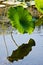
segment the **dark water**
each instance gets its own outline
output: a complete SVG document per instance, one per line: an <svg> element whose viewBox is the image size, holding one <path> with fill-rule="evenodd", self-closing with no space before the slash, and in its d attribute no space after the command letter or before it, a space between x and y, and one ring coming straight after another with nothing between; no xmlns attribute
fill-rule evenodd
<svg viewBox="0 0 43 65"><path fill-rule="evenodd" d="M13 37L18 45L19 46L20 46L24 43L25 45L30 39L31 37L35 42L35 46L32 46L32 50L26 55L28 56L24 56L23 59L19 59L18 61L14 60L16 61L13 61L13 63L8 60L7 57L11 56L14 50L16 50L18 48L14 43L11 38L10 34L6 35L5 36L6 43L7 47L7 50L3 39L3 35L0 35L0 65L43 65L43 35L39 33L35 34L37 33L30 34L32 35L24 34L25 35L15 34L13 32Z"/></svg>

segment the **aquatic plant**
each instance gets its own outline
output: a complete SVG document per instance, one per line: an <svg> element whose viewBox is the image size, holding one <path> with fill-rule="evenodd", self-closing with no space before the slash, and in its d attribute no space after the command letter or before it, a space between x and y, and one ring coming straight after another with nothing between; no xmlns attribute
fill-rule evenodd
<svg viewBox="0 0 43 65"><path fill-rule="evenodd" d="M16 6L18 7L10 7L10 9L8 11L8 17L10 20L11 25L15 28L21 33L23 33L21 34L27 33L31 34L33 32L35 27L35 23L32 21L32 17L29 11L21 6Z"/></svg>
<svg viewBox="0 0 43 65"><path fill-rule="evenodd" d="M32 51L32 47L35 46L35 41L32 39L30 39L28 43L24 44L24 43L15 50L14 49L11 55L12 56L8 56L7 59L11 62L17 61L22 59L26 56Z"/></svg>
<svg viewBox="0 0 43 65"><path fill-rule="evenodd" d="M40 17L37 21L36 19L35 26L39 26L43 25L43 16L41 19Z"/></svg>
<svg viewBox="0 0 43 65"><path fill-rule="evenodd" d="M39 12L41 12L43 15L43 0L35 0L35 5Z"/></svg>

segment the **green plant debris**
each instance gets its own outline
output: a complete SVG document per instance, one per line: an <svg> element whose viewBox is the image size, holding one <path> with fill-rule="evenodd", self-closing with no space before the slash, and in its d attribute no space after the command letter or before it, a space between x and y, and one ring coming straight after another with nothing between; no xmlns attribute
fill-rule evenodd
<svg viewBox="0 0 43 65"><path fill-rule="evenodd" d="M43 25L43 17L41 18L40 18L35 22L35 26L39 26Z"/></svg>

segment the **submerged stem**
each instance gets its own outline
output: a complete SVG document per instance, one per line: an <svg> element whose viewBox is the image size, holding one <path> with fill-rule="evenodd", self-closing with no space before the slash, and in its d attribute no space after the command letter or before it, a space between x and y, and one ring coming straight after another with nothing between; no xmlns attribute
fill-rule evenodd
<svg viewBox="0 0 43 65"><path fill-rule="evenodd" d="M5 39L5 35L3 33L3 37L6 49L7 55L8 58L8 50Z"/></svg>
<svg viewBox="0 0 43 65"><path fill-rule="evenodd" d="M4 21L2 25L3 35L3 39L5 44L7 55L8 57L8 49L6 43L4 32L5 33Z"/></svg>
<svg viewBox="0 0 43 65"><path fill-rule="evenodd" d="M15 41L13 37L12 32L11 33L11 37L16 46L18 47L18 45Z"/></svg>

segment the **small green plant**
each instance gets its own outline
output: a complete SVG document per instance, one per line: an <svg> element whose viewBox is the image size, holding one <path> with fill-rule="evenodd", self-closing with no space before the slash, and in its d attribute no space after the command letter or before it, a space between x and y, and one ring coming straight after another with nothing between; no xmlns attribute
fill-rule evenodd
<svg viewBox="0 0 43 65"><path fill-rule="evenodd" d="M20 33L29 33L29 34L33 32L35 27L35 23L32 21L32 17L29 11L21 6L16 6L18 7L11 7L8 11L8 17L10 20L11 25L17 29Z"/></svg>

